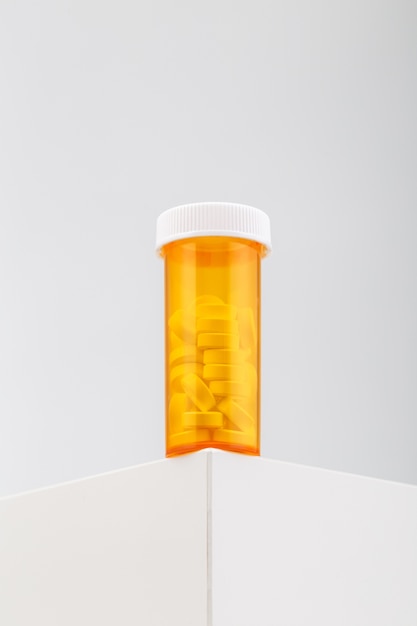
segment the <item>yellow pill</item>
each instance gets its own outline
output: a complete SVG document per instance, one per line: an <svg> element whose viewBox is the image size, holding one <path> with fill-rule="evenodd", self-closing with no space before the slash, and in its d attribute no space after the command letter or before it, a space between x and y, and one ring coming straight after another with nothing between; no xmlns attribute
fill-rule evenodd
<svg viewBox="0 0 417 626"><path fill-rule="evenodd" d="M209 387L212 393L217 396L237 396L248 397L250 393L249 387L244 383L237 381L220 380L222 381L213 381L209 383Z"/></svg>
<svg viewBox="0 0 417 626"><path fill-rule="evenodd" d="M181 363L190 363L188 362L202 363L203 359L203 352L194 346L186 345L183 344L171 351L169 359L171 367L177 365Z"/></svg>
<svg viewBox="0 0 417 626"><path fill-rule="evenodd" d="M184 418L184 426L186 429L197 428L221 428L223 425L223 414L217 411L203 412L188 411L184 413L183 420Z"/></svg>
<svg viewBox="0 0 417 626"><path fill-rule="evenodd" d="M222 299L217 296L213 295L206 294L204 295L198 296L195 300L192 307L196 307L200 305L207 304L218 304L223 305L224 303Z"/></svg>
<svg viewBox="0 0 417 626"><path fill-rule="evenodd" d="M253 311L250 307L241 307L238 312L238 320L241 348L253 350L256 348L257 338L256 329Z"/></svg>
<svg viewBox="0 0 417 626"><path fill-rule="evenodd" d="M218 304L201 304L196 307L196 311L197 317L201 318L218 319L227 319L232 320L236 318L237 311L237 307L232 305Z"/></svg>
<svg viewBox="0 0 417 626"><path fill-rule="evenodd" d="M252 448L255 448L257 443L256 438L256 431L249 433L234 430L224 429L216 429L213 433L213 441L220 443L234 444Z"/></svg>
<svg viewBox="0 0 417 626"><path fill-rule="evenodd" d="M200 333L198 336L197 344L199 348L205 349L210 348L224 348L236 350L239 344L239 336L234 334L220 333Z"/></svg>
<svg viewBox="0 0 417 626"><path fill-rule="evenodd" d="M170 331L169 334L169 345L171 350L172 350L184 344L183 343L183 342L174 332Z"/></svg>
<svg viewBox="0 0 417 626"><path fill-rule="evenodd" d="M236 320L203 318L197 318L197 332L205 332L212 333L210 332L221 333L227 333L238 334L238 324Z"/></svg>
<svg viewBox="0 0 417 626"><path fill-rule="evenodd" d="M193 403L202 411L208 411L215 406L216 402L213 394L200 377L194 373L190 373L181 379L181 386Z"/></svg>
<svg viewBox="0 0 417 626"><path fill-rule="evenodd" d="M179 432L183 431L184 426L183 421L183 416L186 411L190 411L193 409L193 405L191 401L185 393L174 393L171 398L169 405L168 417L169 423L169 430L172 432Z"/></svg>
<svg viewBox="0 0 417 626"><path fill-rule="evenodd" d="M248 351L239 350L221 349L208 349L204 350L203 357L203 362L206 364L240 364L244 363L248 356Z"/></svg>
<svg viewBox="0 0 417 626"><path fill-rule="evenodd" d="M205 380L218 381L224 380L241 382L244 383L246 378L246 369L245 365L229 364L209 364L204 366L203 377Z"/></svg>
<svg viewBox="0 0 417 626"><path fill-rule="evenodd" d="M256 423L253 417L239 404L234 400L228 397L227 397L218 403L218 409L241 431L249 432L255 429Z"/></svg>
<svg viewBox="0 0 417 626"><path fill-rule="evenodd" d="M203 443L211 441L211 431L207 429L196 429L180 433L169 436L168 441L170 447L177 447L191 445L191 446L196 443Z"/></svg>
<svg viewBox="0 0 417 626"><path fill-rule="evenodd" d="M170 382L172 386L175 391L182 391L181 383L181 379L185 376L190 374L194 374L198 376L202 376L203 372L203 365L199 363L183 363L173 368L170 372Z"/></svg>
<svg viewBox="0 0 417 626"><path fill-rule="evenodd" d="M246 379L250 387L250 391L252 396L255 397L257 392L258 380L257 371L256 367L252 364L250 363L245 364L246 370Z"/></svg>
<svg viewBox="0 0 417 626"><path fill-rule="evenodd" d="M175 312L169 319L168 324L169 328L181 339L190 343L194 343L196 336L196 317L192 312L181 309Z"/></svg>
<svg viewBox="0 0 417 626"><path fill-rule="evenodd" d="M258 414L257 395L251 393L248 397L238 396L233 396L232 399L251 415L255 421ZM233 429L236 426L232 426ZM220 401L220 396L219 399Z"/></svg>

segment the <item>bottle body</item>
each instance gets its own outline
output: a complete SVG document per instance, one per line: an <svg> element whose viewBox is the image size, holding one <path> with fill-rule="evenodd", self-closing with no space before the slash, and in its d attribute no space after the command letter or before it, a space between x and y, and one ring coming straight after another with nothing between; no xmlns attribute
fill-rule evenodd
<svg viewBox="0 0 417 626"><path fill-rule="evenodd" d="M260 453L260 262L265 253L265 247L258 242L226 236L202 236L170 242L161 249L165 267L166 455L171 456L210 447L256 455Z"/></svg>

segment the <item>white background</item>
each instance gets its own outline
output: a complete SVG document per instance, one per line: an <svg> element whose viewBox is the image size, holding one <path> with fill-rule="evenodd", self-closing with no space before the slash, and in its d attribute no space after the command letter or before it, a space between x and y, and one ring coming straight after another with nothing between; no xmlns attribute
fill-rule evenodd
<svg viewBox="0 0 417 626"><path fill-rule="evenodd" d="M272 217L274 254L263 262L263 392L262 455L417 484L417 181L417 4L411 0L193 1L144 0L0 1L0 496L159 458L164 455L163 378L163 264L154 254L155 221L160 212L179 203L209 200L237 201L260 207Z"/></svg>

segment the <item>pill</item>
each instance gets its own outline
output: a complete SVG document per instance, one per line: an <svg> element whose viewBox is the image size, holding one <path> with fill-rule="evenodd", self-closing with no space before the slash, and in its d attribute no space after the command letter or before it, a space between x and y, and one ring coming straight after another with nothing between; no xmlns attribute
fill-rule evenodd
<svg viewBox="0 0 417 626"><path fill-rule="evenodd" d="M243 431L238 431L233 423L223 414L223 429L228 430L234 430L239 433Z"/></svg>
<svg viewBox="0 0 417 626"><path fill-rule="evenodd" d="M181 386L193 403L202 411L208 411L217 404L214 396L210 389L196 373L190 373L181 379Z"/></svg>
<svg viewBox="0 0 417 626"><path fill-rule="evenodd" d="M244 363L248 355L248 351L241 350L219 349L208 349L204 350L203 357L203 362L206 364L232 364L234 363L239 364Z"/></svg>
<svg viewBox="0 0 417 626"><path fill-rule="evenodd" d="M174 393L171 398L169 404L168 418L169 422L169 428L171 432L181 432L184 426L183 423L183 416L186 411L191 411L195 408L190 400L185 393Z"/></svg>
<svg viewBox="0 0 417 626"><path fill-rule="evenodd" d="M170 331L169 334L169 345L171 349L172 350L178 347L183 345L183 342L174 332Z"/></svg>
<svg viewBox="0 0 417 626"><path fill-rule="evenodd" d="M245 364L246 370L246 379L249 385L251 395L255 396L255 395L257 391L257 384L258 380L257 371L256 367L252 364L250 363Z"/></svg>
<svg viewBox="0 0 417 626"><path fill-rule="evenodd" d="M194 343L196 335L196 317L192 312L181 309L179 309L169 318L168 325L171 331L172 331L180 338L190 343Z"/></svg>
<svg viewBox="0 0 417 626"><path fill-rule="evenodd" d="M201 304L196 307L196 311L197 317L201 318L218 319L227 319L232 320L236 318L237 311L237 307L232 305L218 304Z"/></svg>
<svg viewBox="0 0 417 626"><path fill-rule="evenodd" d="M183 418L184 428L188 429L195 428L219 428L223 427L223 415L220 411L199 412L193 411L184 412Z"/></svg>
<svg viewBox="0 0 417 626"><path fill-rule="evenodd" d="M169 359L171 367L172 367L181 363L187 363L191 362L202 363L203 361L203 352L196 347L197 346L185 345L184 344L171 351Z"/></svg>
<svg viewBox="0 0 417 626"><path fill-rule="evenodd" d="M255 322L253 312L250 307L243 307L238 310L238 319L240 338L241 348L253 350L256 348L257 339Z"/></svg>
<svg viewBox="0 0 417 626"><path fill-rule="evenodd" d="M198 296L195 300L193 304L193 308L204 304L218 304L222 305L224 304L223 300L219 297L214 295L206 294L204 295Z"/></svg>
<svg viewBox="0 0 417 626"><path fill-rule="evenodd" d="M238 324L236 320L221 319L215 318L197 318L197 332L212 332L227 333L238 334Z"/></svg>
<svg viewBox="0 0 417 626"><path fill-rule="evenodd" d="M192 447L196 443L201 443L210 442L211 438L211 431L207 429L196 429L172 435L168 437L169 447L173 448L183 446L188 446Z"/></svg>
<svg viewBox="0 0 417 626"><path fill-rule="evenodd" d="M226 396L222 401L218 403L217 407L239 430L247 432L255 429L256 423L254 419L247 410L246 410L236 401Z"/></svg>
<svg viewBox="0 0 417 626"><path fill-rule="evenodd" d="M212 381L209 383L209 387L212 393L217 396L237 396L248 397L250 393L249 387L244 383L237 381L220 380L222 381Z"/></svg>
<svg viewBox="0 0 417 626"><path fill-rule="evenodd" d="M232 399L246 411L256 421L256 417L258 414L258 398L256 393L254 394L250 393L247 397L239 396L232 396ZM219 395L218 400L220 402L222 398Z"/></svg>
<svg viewBox="0 0 417 626"><path fill-rule="evenodd" d="M183 363L171 369L170 374L170 382L172 386L175 391L182 391L181 383L181 379L185 376L193 373L198 376L202 376L203 372L203 365L199 363Z"/></svg>
<svg viewBox="0 0 417 626"><path fill-rule="evenodd" d="M239 337L237 334L219 333L200 333L198 336L197 344L199 348L205 349L208 348L226 348L236 350L239 344Z"/></svg>
<svg viewBox="0 0 417 626"><path fill-rule="evenodd" d="M235 430L221 429L217 429L213 431L213 441L221 443L235 444L251 448L256 448L257 444L256 431L248 433Z"/></svg>
<svg viewBox="0 0 417 626"><path fill-rule="evenodd" d="M218 381L225 380L243 382L246 380L246 369L245 365L233 364L209 364L204 366L203 373L203 378L206 380Z"/></svg>

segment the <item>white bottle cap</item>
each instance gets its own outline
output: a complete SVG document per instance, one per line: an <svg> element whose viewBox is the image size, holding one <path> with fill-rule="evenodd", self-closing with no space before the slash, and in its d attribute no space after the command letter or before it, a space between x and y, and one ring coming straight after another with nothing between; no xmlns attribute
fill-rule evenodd
<svg viewBox="0 0 417 626"><path fill-rule="evenodd" d="M195 237L220 236L240 238L255 241L265 246L267 254L271 251L271 242L270 221L268 216L260 210L250 206L239 204L219 202L204 202L177 206L166 211L159 216L157 223L156 247L158 252L164 246L172 241Z"/></svg>

